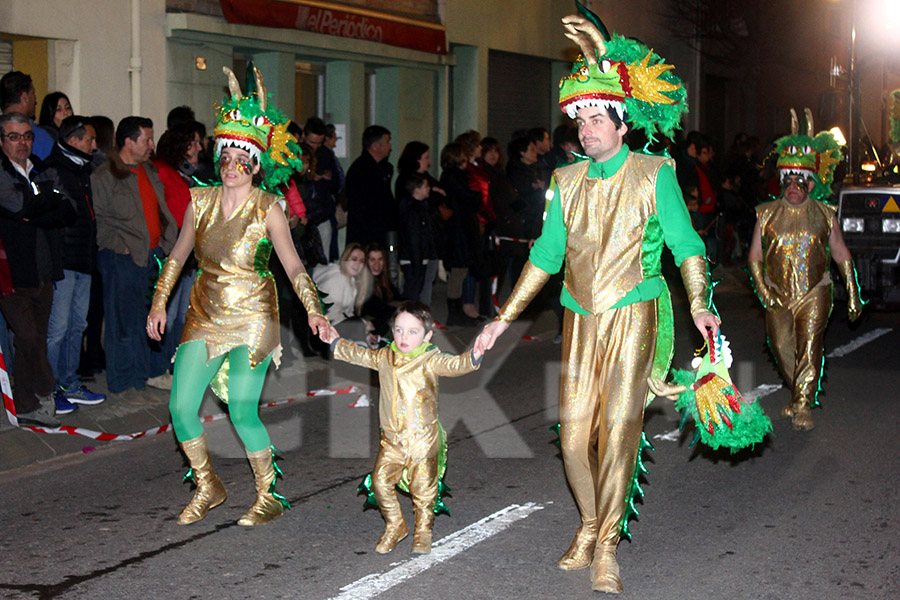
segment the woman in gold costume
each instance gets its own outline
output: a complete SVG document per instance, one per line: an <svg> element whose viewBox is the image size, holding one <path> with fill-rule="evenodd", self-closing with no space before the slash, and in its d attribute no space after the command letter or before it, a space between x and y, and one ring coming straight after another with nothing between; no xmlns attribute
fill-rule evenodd
<svg viewBox="0 0 900 600"><path fill-rule="evenodd" d="M267 262L273 247L309 315L309 326L316 332L328 324L322 313L318 295L293 246L282 199L257 187L264 166L267 186L279 183L273 176L299 164L299 148L286 131L281 115L274 109L266 110L266 99L261 77L256 70L257 92L242 98L234 76L228 71L232 97L224 102L214 134L222 186L194 188L177 243L161 270L147 324L147 333L152 339L160 340L166 325L165 303L191 250L195 250L200 270L193 288L182 337L176 353L170 410L177 440L189 461L196 490L193 499L177 518L180 525L202 520L210 509L226 500L225 487L213 470L206 439L198 413L207 385L229 404L230 418L243 443L254 474L257 493L255 504L237 522L242 526L260 525L279 517L288 503L275 489L276 470L269 436L258 415L258 403L269 362L280 360L281 349L276 286Z"/></svg>

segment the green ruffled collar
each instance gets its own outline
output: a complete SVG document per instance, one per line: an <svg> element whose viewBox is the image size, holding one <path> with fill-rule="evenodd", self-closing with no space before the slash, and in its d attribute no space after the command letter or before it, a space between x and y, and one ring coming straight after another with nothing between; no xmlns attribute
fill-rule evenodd
<svg viewBox="0 0 900 600"><path fill-rule="evenodd" d="M400 350L395 341L392 341L390 345L391 350L396 353L408 358L415 358L423 354L429 350L435 346L429 342L423 342L420 346L416 348L412 351L408 353L404 353Z"/></svg>

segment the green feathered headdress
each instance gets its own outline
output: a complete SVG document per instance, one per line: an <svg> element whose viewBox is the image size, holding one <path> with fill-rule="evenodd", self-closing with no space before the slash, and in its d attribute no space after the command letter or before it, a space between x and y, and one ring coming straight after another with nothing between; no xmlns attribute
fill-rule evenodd
<svg viewBox="0 0 900 600"><path fill-rule="evenodd" d="M579 109L590 105L613 111L631 127L643 130L651 142L657 132L670 139L680 127L682 115L687 112L686 92L679 77L672 72L674 66L665 63L664 59L640 42L609 33L598 17L576 0L576 6L580 14L567 16L562 21L566 31L565 35L578 44L582 51L570 74L560 80L560 108L571 118L575 118Z"/></svg>
<svg viewBox="0 0 900 600"><path fill-rule="evenodd" d="M800 134L798 117L795 110L791 109L792 120L791 135L785 136L775 141L776 166L779 171L779 177L783 182L786 177L794 175L815 182L809 197L821 200L829 197L832 193L831 185L834 180L834 173L837 165L842 159L840 146L831 133L826 131L813 135L813 121L811 112L807 107L805 111L806 123L806 134Z"/></svg>
<svg viewBox="0 0 900 600"><path fill-rule="evenodd" d="M248 68L247 94L243 95L234 73L225 66L223 70L227 76L230 96L225 98L218 110L218 117L214 130L216 162L223 148L236 147L246 151L259 162L263 175L263 189L273 193L280 193L278 188L287 181L294 172L302 169L301 150L295 137L287 131L289 119L275 107L269 104L263 79L259 70L251 64Z"/></svg>

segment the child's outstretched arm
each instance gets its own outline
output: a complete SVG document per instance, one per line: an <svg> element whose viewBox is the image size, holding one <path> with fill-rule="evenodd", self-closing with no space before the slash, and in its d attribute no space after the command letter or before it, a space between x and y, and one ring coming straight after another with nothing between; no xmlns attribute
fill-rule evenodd
<svg viewBox="0 0 900 600"><path fill-rule="evenodd" d="M379 359L380 352L391 350L387 347L376 350L369 349L343 338L337 337L332 340L331 345L334 358L352 364L376 370L378 369Z"/></svg>

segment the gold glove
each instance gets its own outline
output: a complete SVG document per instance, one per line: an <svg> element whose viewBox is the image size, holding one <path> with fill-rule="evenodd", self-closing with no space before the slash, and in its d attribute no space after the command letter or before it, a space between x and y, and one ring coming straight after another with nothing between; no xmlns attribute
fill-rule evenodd
<svg viewBox="0 0 900 600"><path fill-rule="evenodd" d="M522 272L511 294L500 310L497 319L501 321L511 322L515 320L533 299L548 280L551 275L531 264L530 259L525 264Z"/></svg>
<svg viewBox="0 0 900 600"><path fill-rule="evenodd" d="M763 273L764 269L762 261L749 261L748 265L758 298L767 310L775 310L781 307L781 303L769 288L765 282Z"/></svg>
<svg viewBox="0 0 900 600"><path fill-rule="evenodd" d="M861 316L863 305L860 295L860 288L858 282L857 276L852 259L847 260L836 264L847 288L848 298L848 314L850 321L854 321Z"/></svg>
<svg viewBox="0 0 900 600"><path fill-rule="evenodd" d="M182 263L169 256L165 261L160 271L157 281L151 306L151 310L161 310L165 311L168 299L179 277L183 267Z"/></svg>
<svg viewBox="0 0 900 600"><path fill-rule="evenodd" d="M324 317L317 289L312 279L306 272L302 272L295 277L292 282L293 289L303 305L309 316L315 315Z"/></svg>
<svg viewBox="0 0 900 600"><path fill-rule="evenodd" d="M714 314L712 310L712 297L706 260L703 256L692 256L683 260L680 266L680 271L690 304L690 311L693 319L705 314Z"/></svg>

